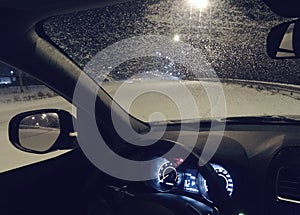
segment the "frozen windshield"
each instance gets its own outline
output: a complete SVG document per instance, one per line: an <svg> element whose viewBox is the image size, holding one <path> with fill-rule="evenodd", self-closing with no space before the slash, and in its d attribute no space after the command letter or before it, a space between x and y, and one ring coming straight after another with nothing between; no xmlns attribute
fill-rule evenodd
<svg viewBox="0 0 300 215"><path fill-rule="evenodd" d="M287 21L272 12L262 1L254 0L139 0L107 7L52 17L44 22L44 30L51 40L56 44L71 58L91 77L103 87L110 95L114 96L122 84L122 91L129 93L138 90L149 90L134 101L132 105L124 108L135 116L147 122L152 112L165 110L165 117L170 120L183 119L175 105L171 105L172 99L157 93L163 88L177 89L177 98L184 98L184 91L179 90L178 85L184 84L194 97L199 113L188 116L194 118L212 118L210 111L212 105L217 106L221 100L212 101L207 93L207 86L214 88L217 83L222 83L226 107L226 113L216 117L232 116L275 115L300 115L299 101L300 65L300 60L273 60L268 57L266 51L266 41L267 35L271 28L280 23ZM120 97L114 98L122 105L127 96ZM297 85L290 88L290 84ZM259 83L248 81L260 81Z"/></svg>

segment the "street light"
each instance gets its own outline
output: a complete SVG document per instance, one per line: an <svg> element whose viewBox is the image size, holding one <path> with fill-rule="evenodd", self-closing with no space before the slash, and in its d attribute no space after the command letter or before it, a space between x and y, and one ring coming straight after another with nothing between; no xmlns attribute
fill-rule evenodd
<svg viewBox="0 0 300 215"><path fill-rule="evenodd" d="M202 14L203 10L209 7L210 25L210 36L211 34L211 8L212 6L209 0L187 0L190 6L189 26L189 39L190 39L192 24L193 21L192 20L195 16L193 15L194 11L197 12L198 12L198 21L197 19L198 26L197 39L201 33L202 34L201 30L203 22L202 19Z"/></svg>
<svg viewBox="0 0 300 215"><path fill-rule="evenodd" d="M188 0L191 5L192 6L193 6L201 10L206 8L206 6L207 8L209 4L209 0Z"/></svg>
<svg viewBox="0 0 300 215"><path fill-rule="evenodd" d="M180 35L176 34L173 39L173 40L177 42L180 41Z"/></svg>

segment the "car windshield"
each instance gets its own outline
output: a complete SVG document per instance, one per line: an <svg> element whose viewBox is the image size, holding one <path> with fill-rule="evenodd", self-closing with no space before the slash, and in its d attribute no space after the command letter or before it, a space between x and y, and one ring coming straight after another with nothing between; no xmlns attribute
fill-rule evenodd
<svg viewBox="0 0 300 215"><path fill-rule="evenodd" d="M137 118L146 121L206 119L241 116L284 115L300 116L300 72L300 64L298 59L273 60L267 56L266 43L268 33L275 25L289 20L278 16L274 13L260 0L137 0L111 6L52 17L43 22L43 30L50 40L54 43L75 62L127 111ZM152 115L157 112L163 113L164 118L157 118Z"/></svg>

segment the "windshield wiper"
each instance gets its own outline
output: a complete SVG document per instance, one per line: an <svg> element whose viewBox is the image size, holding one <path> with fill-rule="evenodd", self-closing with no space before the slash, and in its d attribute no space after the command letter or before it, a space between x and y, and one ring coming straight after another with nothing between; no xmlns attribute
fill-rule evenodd
<svg viewBox="0 0 300 215"><path fill-rule="evenodd" d="M300 124L300 117L298 116L290 116L272 115L267 115L265 116L245 116L233 117L229 117L221 119L223 121L230 122L249 123L249 124L254 123L275 123L294 124Z"/></svg>
<svg viewBox="0 0 300 215"><path fill-rule="evenodd" d="M223 123L241 123L245 124L262 123L269 123L279 124L277 123L284 124L300 124L300 116L289 115L285 116L277 115L266 115L262 116L245 116L229 117L225 118L209 119L201 119L181 120L174 120L162 121L152 122L149 124L158 125L166 125L164 124L173 125L178 125L182 123L187 124L192 124L190 125L197 123L203 124L203 123L207 124L211 124L212 122L225 124Z"/></svg>

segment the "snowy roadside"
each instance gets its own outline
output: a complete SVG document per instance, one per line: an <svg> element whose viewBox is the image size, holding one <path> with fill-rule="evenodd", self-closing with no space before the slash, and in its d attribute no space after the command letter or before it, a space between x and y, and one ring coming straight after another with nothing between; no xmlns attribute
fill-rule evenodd
<svg viewBox="0 0 300 215"><path fill-rule="evenodd" d="M46 95L46 87L40 88L36 87L26 91L23 94L11 92L13 93L4 93L1 88L0 103L0 172L3 172L20 167L34 163L54 157L66 152L67 151L60 151L52 153L45 155L37 155L23 152L13 147L9 141L8 136L8 124L10 119L17 114L22 112L40 109L63 109L72 112L72 105L61 97L57 96L47 98L43 97L38 98L37 96L38 92L42 92ZM26 98L19 101L7 101L7 98L14 98L15 94L19 96L19 98ZM36 99L27 100L28 96Z"/></svg>
<svg viewBox="0 0 300 215"><path fill-rule="evenodd" d="M37 100L45 98L49 98L57 96L57 94L48 88L43 85L34 85L32 86L27 86L23 87L23 93L20 92L20 87L16 86L6 87L0 88L0 104L3 103L7 103L24 101L28 101Z"/></svg>

